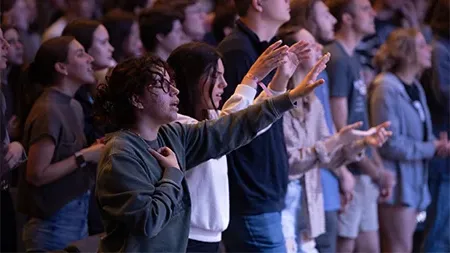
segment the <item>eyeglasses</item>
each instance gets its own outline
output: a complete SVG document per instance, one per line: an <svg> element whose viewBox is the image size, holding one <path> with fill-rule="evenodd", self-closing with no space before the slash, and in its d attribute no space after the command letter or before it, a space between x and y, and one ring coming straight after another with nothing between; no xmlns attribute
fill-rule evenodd
<svg viewBox="0 0 450 253"><path fill-rule="evenodd" d="M174 80L170 80L164 79L161 83L157 85L153 85L149 86L149 88L153 88L162 89L165 93L169 93L171 90L171 88L176 88L176 86Z"/></svg>

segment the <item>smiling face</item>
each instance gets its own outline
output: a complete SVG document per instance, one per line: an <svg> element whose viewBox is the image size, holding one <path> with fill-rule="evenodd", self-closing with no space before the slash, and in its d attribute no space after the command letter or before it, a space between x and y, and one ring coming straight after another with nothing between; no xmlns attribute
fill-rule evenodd
<svg viewBox="0 0 450 253"><path fill-rule="evenodd" d="M20 40L18 32L14 29L12 28L7 30L6 30L4 34L5 39L8 43L10 45L7 56L9 63L17 65L19 65L23 64L23 46Z"/></svg>
<svg viewBox="0 0 450 253"><path fill-rule="evenodd" d="M224 90L227 86L227 83L224 77L224 68L221 58L217 62L217 67L215 73L213 73L213 68L210 72L206 78L205 77L201 78L200 83L201 84L205 83L207 85L203 85L201 103L201 108L208 110L216 110L219 108L222 97ZM211 90L211 85L213 86Z"/></svg>
<svg viewBox="0 0 450 253"><path fill-rule="evenodd" d="M93 33L92 46L88 49L88 53L94 58L93 66L97 70L103 69L114 66L115 62L112 56L114 49L109 42L109 35L107 29L101 24Z"/></svg>
<svg viewBox="0 0 450 253"><path fill-rule="evenodd" d="M93 57L86 53L82 45L78 41L74 40L70 43L67 57L67 61L65 63L61 63L65 66L66 73L62 73L68 78L76 81L82 84L94 84L96 81L92 67Z"/></svg>

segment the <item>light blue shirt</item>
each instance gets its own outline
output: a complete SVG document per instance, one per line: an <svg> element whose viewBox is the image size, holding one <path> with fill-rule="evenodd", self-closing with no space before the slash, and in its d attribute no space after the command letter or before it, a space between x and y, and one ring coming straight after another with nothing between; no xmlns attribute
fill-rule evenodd
<svg viewBox="0 0 450 253"><path fill-rule="evenodd" d="M331 173L328 169L320 168L321 176L321 181L323 190L324 202L324 207L325 211L334 211L339 210L340 206L339 184L338 180L335 175ZM325 83L315 89L315 93L321 102L323 106L326 122L331 134L334 134L333 128L333 124L330 106L329 97L328 76L326 71L323 71L319 76L319 78L323 78L325 81Z"/></svg>

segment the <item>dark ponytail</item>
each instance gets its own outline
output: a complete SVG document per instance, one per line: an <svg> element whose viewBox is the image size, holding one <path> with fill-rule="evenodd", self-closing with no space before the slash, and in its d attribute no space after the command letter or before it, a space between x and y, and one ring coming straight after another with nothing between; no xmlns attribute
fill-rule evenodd
<svg viewBox="0 0 450 253"><path fill-rule="evenodd" d="M48 87L56 84L59 74L55 69L55 64L59 62L66 62L70 43L76 38L69 36L63 36L61 37L53 38L43 43L37 51L34 61L26 67L21 79L23 99L20 109L20 117L21 121L25 121L34 103L42 93L45 87Z"/></svg>

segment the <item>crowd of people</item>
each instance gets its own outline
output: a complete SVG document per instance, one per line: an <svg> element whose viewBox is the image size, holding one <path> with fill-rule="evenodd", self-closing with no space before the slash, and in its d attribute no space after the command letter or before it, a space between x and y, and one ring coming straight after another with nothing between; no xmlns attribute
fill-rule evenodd
<svg viewBox="0 0 450 253"><path fill-rule="evenodd" d="M382 252L450 252L450 242L450 4L448 0L41 0L0 0L0 100L1 252L73 252L74 245L92 238L90 251L109 252L285 252L289 253Z"/></svg>

